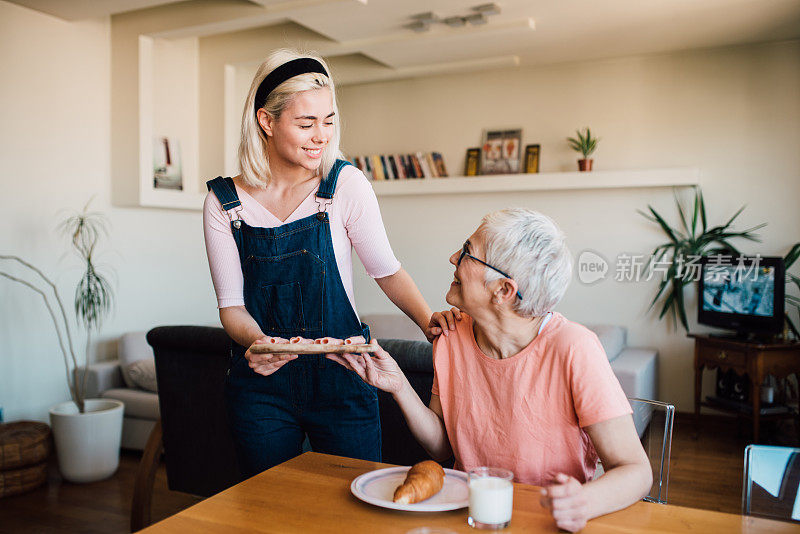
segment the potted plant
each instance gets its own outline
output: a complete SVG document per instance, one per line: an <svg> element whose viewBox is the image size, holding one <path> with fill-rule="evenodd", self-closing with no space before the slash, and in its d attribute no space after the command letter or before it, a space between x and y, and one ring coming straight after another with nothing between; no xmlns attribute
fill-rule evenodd
<svg viewBox="0 0 800 534"><path fill-rule="evenodd" d="M92 333L97 331L113 306L113 291L106 277L98 271L94 259L95 249L102 235L107 234L107 222L102 214L88 211L89 202L82 211L68 217L59 227L70 237L71 246L80 258L85 270L76 288L74 304L76 322L84 327L86 334L84 365L80 368L73 344L72 330L62 301L55 284L36 267L14 255L0 255L0 259L14 261L45 283L42 287L35 282L23 279L1 270L1 276L26 286L41 296L52 320L64 360L71 400L56 405L49 412L61 472L65 479L74 482L89 482L103 479L112 475L118 466L124 403L110 399L87 399L85 393ZM49 292L54 298L58 314L54 310Z"/></svg>
<svg viewBox="0 0 800 534"><path fill-rule="evenodd" d="M591 171L593 160L588 158L596 149L599 138L592 137L588 127L582 131L578 130L576 132L577 137L568 137L567 140L572 149L582 154L583 158L578 160L579 171Z"/></svg>
<svg viewBox="0 0 800 534"><path fill-rule="evenodd" d="M800 291L800 277L790 273L788 271L800 256L800 243L795 243L784 258L784 262L786 270L786 281L787 285L792 284ZM794 295L790 295L788 289L785 293L785 302L788 308L789 306L793 307L799 320L800 318L800 298ZM796 325L792 320L788 309L785 311L786 325L792 333L796 339L800 339L800 331L798 327L800 323Z"/></svg>
<svg viewBox="0 0 800 534"><path fill-rule="evenodd" d="M732 224L746 206L741 207L724 225L708 227L705 207L702 192L698 186L694 190L694 200L691 215L691 224L688 223L682 204L676 196L675 200L680 222L680 228L672 228L661 215L648 205L648 213L637 210L644 217L658 224L668 238L667 242L656 247L651 254L651 262L668 261L669 266L650 305L651 310L663 296L659 320L669 312L676 324L679 320L687 332L688 324L684 301L684 288L694 280L691 270L684 267L691 258L720 254L727 255L740 255L739 251L730 241L738 238L754 241L761 241L754 232L767 224L764 223L743 231L733 231Z"/></svg>

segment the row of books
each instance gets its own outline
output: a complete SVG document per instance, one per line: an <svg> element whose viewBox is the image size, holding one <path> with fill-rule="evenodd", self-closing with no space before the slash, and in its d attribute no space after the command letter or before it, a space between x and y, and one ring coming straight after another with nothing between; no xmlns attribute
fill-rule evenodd
<svg viewBox="0 0 800 534"><path fill-rule="evenodd" d="M418 152L414 154L379 155L363 156L357 156L352 159L352 163L357 167L371 180L387 180L433 178L447 177L448 175L442 155L437 152L424 153Z"/></svg>

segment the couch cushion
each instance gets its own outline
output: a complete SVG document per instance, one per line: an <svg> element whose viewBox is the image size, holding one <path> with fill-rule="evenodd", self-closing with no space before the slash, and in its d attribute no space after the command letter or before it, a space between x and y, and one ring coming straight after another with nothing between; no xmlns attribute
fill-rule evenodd
<svg viewBox="0 0 800 534"><path fill-rule="evenodd" d="M118 342L118 354L124 382L130 389L138 387L128 372L129 365L140 360L153 358L153 350L147 342L145 332L133 332L122 335Z"/></svg>
<svg viewBox="0 0 800 534"><path fill-rule="evenodd" d="M119 388L108 390L102 393L102 397L120 400L125 404L123 415L143 419L156 420L160 417L159 408L159 401L158 394L140 389Z"/></svg>
<svg viewBox="0 0 800 534"><path fill-rule="evenodd" d="M432 344L426 341L417 341L401 339L378 339L378 344L391 355L397 362L405 373L428 373L433 374L432 353Z"/></svg>
<svg viewBox="0 0 800 534"><path fill-rule="evenodd" d="M612 325L585 325L597 335L605 351L609 361L613 361L620 353L626 345L626 330L624 327Z"/></svg>
<svg viewBox="0 0 800 534"><path fill-rule="evenodd" d="M654 400L658 398L657 384L658 380L658 354L655 349L639 348L626 348L620 354L610 365L622 388L627 397L634 397Z"/></svg>
<svg viewBox="0 0 800 534"><path fill-rule="evenodd" d="M128 366L127 370L129 375L138 388L153 392L158 392L157 385L155 363L154 358L149 358L134 362Z"/></svg>

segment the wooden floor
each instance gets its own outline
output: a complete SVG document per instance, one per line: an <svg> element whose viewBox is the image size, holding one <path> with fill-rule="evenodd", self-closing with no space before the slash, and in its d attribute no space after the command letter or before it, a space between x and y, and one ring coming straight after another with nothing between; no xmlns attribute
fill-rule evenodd
<svg viewBox="0 0 800 534"><path fill-rule="evenodd" d="M132 452L123 452L118 472L108 480L82 485L63 482L54 463L51 467L49 481L46 486L27 494L0 499L0 533L129 533L129 516L133 485L140 454ZM739 426L734 420L705 419L699 436L695 440L691 418L679 413L674 428L668 501L672 504L735 513L741 510L741 493L743 450L749 441L746 425ZM160 520L198 502L199 498L168 490L163 464L157 473L152 509L154 520ZM776 444L789 445L798 444L793 426L788 431L785 426L773 433Z"/></svg>

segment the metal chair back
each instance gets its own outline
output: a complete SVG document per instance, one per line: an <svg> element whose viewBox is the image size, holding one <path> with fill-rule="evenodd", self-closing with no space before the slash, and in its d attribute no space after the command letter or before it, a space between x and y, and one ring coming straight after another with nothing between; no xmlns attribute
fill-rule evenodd
<svg viewBox="0 0 800 534"><path fill-rule="evenodd" d="M800 496L798 491L800 487L800 448L760 445L751 444L745 447L742 501L742 514L795 522L800 522Z"/></svg>
<svg viewBox="0 0 800 534"><path fill-rule="evenodd" d="M666 504L667 500L672 436L675 408L672 404L652 400L636 398L628 398L635 415L635 420L643 421L637 430L653 471L653 484L650 491L644 500L650 502Z"/></svg>

